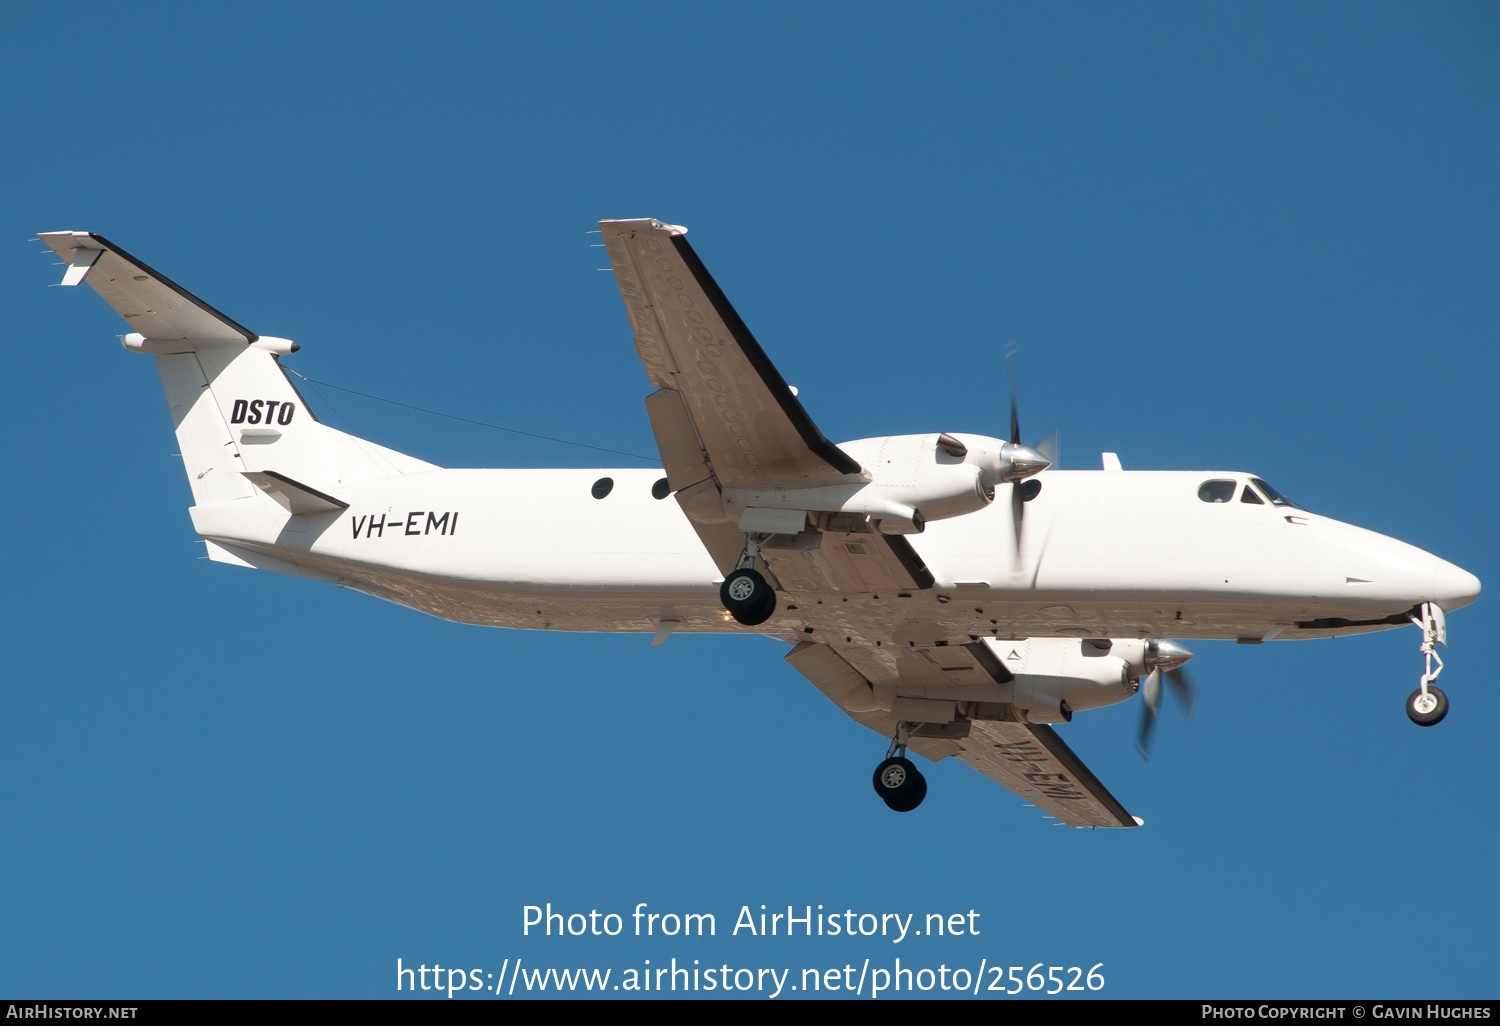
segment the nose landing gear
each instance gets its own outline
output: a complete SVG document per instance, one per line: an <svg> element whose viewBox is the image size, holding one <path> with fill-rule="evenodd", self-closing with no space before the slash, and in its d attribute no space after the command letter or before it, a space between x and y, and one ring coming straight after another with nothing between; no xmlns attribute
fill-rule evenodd
<svg viewBox="0 0 1500 1026"><path fill-rule="evenodd" d="M1447 715L1449 705L1446 693L1434 686L1416 689L1406 700L1406 711L1409 718L1415 723L1421 726L1431 726L1441 721Z"/></svg>
<svg viewBox="0 0 1500 1026"><path fill-rule="evenodd" d="M1411 617L1412 621L1423 631L1423 642L1421 648L1425 663L1419 686L1406 700L1406 710L1408 717L1419 726L1431 726L1441 722L1448 713L1449 703L1445 692L1432 685L1443 670L1443 663L1435 647L1440 644L1446 648L1445 618L1441 608L1431 603L1424 603L1421 608L1421 618Z"/></svg>
<svg viewBox="0 0 1500 1026"><path fill-rule="evenodd" d="M886 759L877 766L873 779L874 789L888 807L897 812L909 812L918 807L926 796L927 788L925 778L905 756L906 744L910 737L908 725L903 722L899 726Z"/></svg>

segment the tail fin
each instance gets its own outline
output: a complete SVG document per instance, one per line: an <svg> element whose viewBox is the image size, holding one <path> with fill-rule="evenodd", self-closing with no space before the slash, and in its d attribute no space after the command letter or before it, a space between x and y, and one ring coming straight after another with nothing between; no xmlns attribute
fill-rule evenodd
<svg viewBox="0 0 1500 1026"><path fill-rule="evenodd" d="M435 469L433 465L379 446L319 423L278 361L300 347L286 339L257 336L98 235L84 232L53 232L39 236L69 265L62 285L89 284L136 330L123 339L127 350L154 354L196 505L205 506L267 493L291 511L299 500L286 498L295 488L336 502L340 486L348 482Z"/></svg>

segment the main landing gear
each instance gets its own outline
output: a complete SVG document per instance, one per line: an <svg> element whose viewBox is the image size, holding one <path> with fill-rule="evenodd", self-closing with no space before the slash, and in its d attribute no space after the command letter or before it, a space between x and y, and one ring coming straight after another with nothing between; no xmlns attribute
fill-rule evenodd
<svg viewBox="0 0 1500 1026"><path fill-rule="evenodd" d="M909 812L918 807L926 796L927 788L925 778L905 756L906 745L910 735L908 725L903 722L899 726L886 759L878 765L874 773L873 782L875 790L888 807L897 812Z"/></svg>
<svg viewBox="0 0 1500 1026"><path fill-rule="evenodd" d="M750 535L738 567L727 576L721 586L720 595L723 606L738 623L748 626L758 625L768 620L776 608L776 594L760 572L753 568L757 552L757 543L755 535Z"/></svg>
<svg viewBox="0 0 1500 1026"><path fill-rule="evenodd" d="M1419 726L1431 726L1441 722L1448 713L1449 703L1445 692L1432 685L1443 670L1443 663L1435 648L1440 644L1446 647L1445 617L1440 607L1426 602L1421 608L1421 617L1410 617L1423 633L1422 651L1425 664L1419 687L1406 700L1406 710L1408 717Z"/></svg>

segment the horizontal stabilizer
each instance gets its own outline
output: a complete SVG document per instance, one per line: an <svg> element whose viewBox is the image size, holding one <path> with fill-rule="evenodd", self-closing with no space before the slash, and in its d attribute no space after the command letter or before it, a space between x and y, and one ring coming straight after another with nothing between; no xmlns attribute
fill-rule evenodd
<svg viewBox="0 0 1500 1026"><path fill-rule="evenodd" d="M225 564L329 582L338 582L340 578L306 563L299 563L275 557L248 548L204 539L208 559Z"/></svg>
<svg viewBox="0 0 1500 1026"><path fill-rule="evenodd" d="M60 285L72 286L86 282L141 335L150 340L191 340L252 343L259 337L99 235L88 232L42 232L39 237L69 266Z"/></svg>
<svg viewBox="0 0 1500 1026"><path fill-rule="evenodd" d="M274 471L243 472L244 476L293 514L310 514L335 512L348 508L349 504L306 485L300 483Z"/></svg>

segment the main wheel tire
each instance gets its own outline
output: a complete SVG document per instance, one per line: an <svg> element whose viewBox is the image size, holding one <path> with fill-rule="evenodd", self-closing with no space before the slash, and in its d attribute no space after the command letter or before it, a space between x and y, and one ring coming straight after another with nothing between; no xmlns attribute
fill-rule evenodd
<svg viewBox="0 0 1500 1026"><path fill-rule="evenodd" d="M763 623L772 616L777 607L777 597L774 590L767 586L765 590L763 605L754 615L753 624Z"/></svg>
<svg viewBox="0 0 1500 1026"><path fill-rule="evenodd" d="M1448 713L1449 703L1446 694L1430 684L1424 697L1421 687L1414 691L1406 700L1406 711L1409 718L1419 726L1432 726L1442 721Z"/></svg>
<svg viewBox="0 0 1500 1026"><path fill-rule="evenodd" d="M925 798L927 791L927 787L924 776L920 772L913 769L912 785L909 792L905 796L898 798L885 798L888 807L897 812L910 812L917 808Z"/></svg>
<svg viewBox="0 0 1500 1026"><path fill-rule="evenodd" d="M874 769L874 791L891 811L911 811L918 806L927 795L927 778L907 759L887 759Z"/></svg>
<svg viewBox="0 0 1500 1026"><path fill-rule="evenodd" d="M720 590L721 603L737 622L749 626L761 624L770 618L776 607L776 594L759 572L751 568L743 568L734 571L725 578Z"/></svg>
<svg viewBox="0 0 1500 1026"><path fill-rule="evenodd" d="M873 785L876 792L887 803L905 801L917 788L921 776L911 761L903 757L897 756L885 760L877 766L873 775Z"/></svg>

